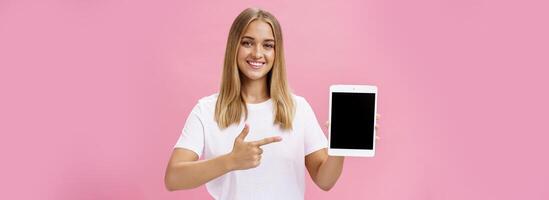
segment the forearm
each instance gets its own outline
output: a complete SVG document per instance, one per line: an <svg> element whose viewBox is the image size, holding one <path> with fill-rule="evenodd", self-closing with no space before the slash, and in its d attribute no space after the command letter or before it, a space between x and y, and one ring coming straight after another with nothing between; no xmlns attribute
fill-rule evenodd
<svg viewBox="0 0 549 200"><path fill-rule="evenodd" d="M211 159L205 160L175 163L168 167L165 179L165 183L168 190L172 191L184 189L189 189L197 187L204 184L209 181L225 174L232 171L230 164L230 159L227 153L226 155L219 156Z"/></svg>
<svg viewBox="0 0 549 200"><path fill-rule="evenodd" d="M326 160L320 166L316 177L316 181L319 187L324 190L328 190L332 188L334 186L338 179L341 174L343 166L344 161L344 157L342 156L328 156Z"/></svg>

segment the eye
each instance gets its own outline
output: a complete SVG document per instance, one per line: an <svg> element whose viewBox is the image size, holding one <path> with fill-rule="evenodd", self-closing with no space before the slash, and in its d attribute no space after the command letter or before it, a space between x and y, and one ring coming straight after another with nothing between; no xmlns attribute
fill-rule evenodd
<svg viewBox="0 0 549 200"><path fill-rule="evenodd" d="M270 49L274 48L274 44L269 43L265 43L267 44L264 44L264 46L266 49Z"/></svg>
<svg viewBox="0 0 549 200"><path fill-rule="evenodd" d="M252 46L252 42L248 41L242 41L241 44L242 46L247 47L251 47Z"/></svg>

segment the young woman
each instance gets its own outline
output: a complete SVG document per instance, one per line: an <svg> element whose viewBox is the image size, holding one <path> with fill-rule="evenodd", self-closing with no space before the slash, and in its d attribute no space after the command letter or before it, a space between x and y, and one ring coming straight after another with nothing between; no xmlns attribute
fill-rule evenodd
<svg viewBox="0 0 549 200"><path fill-rule="evenodd" d="M305 191L305 167L316 184L323 190L331 190L342 172L344 157L334 157L327 154L327 141L311 107L304 98L291 93L287 83L281 27L275 17L264 10L249 8L240 13L231 26L226 49L221 87L218 93L200 99L189 115L181 135L174 148L165 176L165 185L169 191L193 188L206 184L207 190L214 199L303 199ZM201 155L204 159L198 160Z"/></svg>

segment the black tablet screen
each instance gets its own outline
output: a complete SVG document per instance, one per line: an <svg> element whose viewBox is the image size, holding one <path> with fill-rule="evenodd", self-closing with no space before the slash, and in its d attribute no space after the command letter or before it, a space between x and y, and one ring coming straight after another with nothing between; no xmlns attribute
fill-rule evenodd
<svg viewBox="0 0 549 200"><path fill-rule="evenodd" d="M330 147L336 149L373 149L373 142L375 110L375 93L354 93L332 92L332 96L330 134Z"/></svg>

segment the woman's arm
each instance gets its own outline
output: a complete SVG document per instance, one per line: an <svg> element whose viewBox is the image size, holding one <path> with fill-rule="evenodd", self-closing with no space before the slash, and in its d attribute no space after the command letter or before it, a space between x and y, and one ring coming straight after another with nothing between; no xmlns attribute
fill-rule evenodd
<svg viewBox="0 0 549 200"><path fill-rule="evenodd" d="M167 168L165 178L165 183L166 187L169 191L173 191L183 189L188 189L197 187L211 180L234 170L243 170L257 167L260 163L263 151L260 146L282 141L280 137L268 137L257 141L249 142L244 141L249 132L249 126L246 124L244 129L235 139L232 152L210 159L198 161L199 156L191 150L180 148L174 150Z"/></svg>
<svg viewBox="0 0 549 200"><path fill-rule="evenodd" d="M198 161L198 155L190 150L179 148L175 148L173 152L166 171L165 180L165 185L168 191L172 191L184 189L189 189L197 187L211 180L231 171L229 164L228 154L206 160L202 160Z"/></svg>
<svg viewBox="0 0 549 200"><path fill-rule="evenodd" d="M335 184L340 176L343 166L344 161L344 157L338 156L328 156L326 148L313 152L305 157L305 163L308 171L313 180L317 186L323 190L327 191L331 189Z"/></svg>

